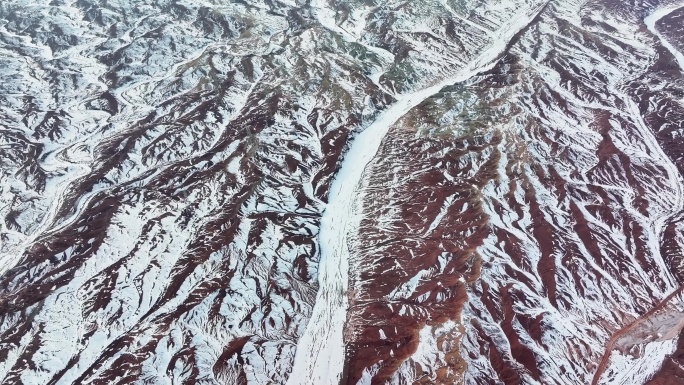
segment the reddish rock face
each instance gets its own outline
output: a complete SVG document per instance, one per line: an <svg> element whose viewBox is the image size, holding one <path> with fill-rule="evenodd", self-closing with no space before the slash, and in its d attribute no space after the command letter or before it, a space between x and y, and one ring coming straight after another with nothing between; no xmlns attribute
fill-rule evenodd
<svg viewBox="0 0 684 385"><path fill-rule="evenodd" d="M359 231L362 238L355 245L352 265L356 267L350 283L351 292L347 327L349 371L347 383L356 384L366 368L377 367L373 382L381 383L390 379L401 365L416 352L419 344L419 330L434 327L451 320L457 320L466 298L466 285L477 280L481 259L476 249L489 233L479 199L479 189L491 180L499 155L494 145L501 138L438 139L415 139L413 131L405 130L386 140L383 146L384 156L376 160L370 169L368 193L364 198L369 204L363 208L367 213ZM426 368L418 366L424 373L417 373L416 381L447 383L457 378L463 366L462 360L455 355L438 366ZM444 158L424 157L425 152L445 151ZM405 178L400 187L391 182L399 178Z"/></svg>
<svg viewBox="0 0 684 385"><path fill-rule="evenodd" d="M428 0L416 2L297 1L36 1L14 0L0 3L0 382L10 384L371 384L684 384L681 286L684 270L684 4L666 1Z"/></svg>
<svg viewBox="0 0 684 385"><path fill-rule="evenodd" d="M374 162L364 201L368 219L360 231L362 244L379 245L373 248L362 248L357 281L352 280L357 301L350 300L350 358L350 384L365 376L373 383L397 383L408 371L415 382L452 383L432 371L415 370L421 351L414 339L435 323L450 319L464 326L456 361L442 363L466 383L568 383L645 382L657 371L670 347L660 348L657 361L645 361L644 355L628 358L637 369L624 378L607 342L643 329L640 317L680 303L678 297L665 297L679 288L681 249L680 148L682 76L672 55L639 19L658 9L656 4L633 10L620 3L599 2L550 6L518 36L497 66L461 86L446 89L411 112L390 133ZM445 252L465 281L468 298L463 305L457 296L445 296L450 315L429 300L446 286L433 286L441 266L430 253ZM460 212L458 198L445 204L455 186L472 190L466 211ZM632 44L619 35L619 26L632 23L641 31ZM409 304L392 302L393 287L411 287ZM373 341L378 329L393 329L391 325L401 325L401 334ZM456 151L467 140L479 142L468 154ZM650 349L659 343L672 345L672 339L650 345L645 337L638 349ZM677 381L671 370L661 375L668 381ZM615 19L599 20L603 13L614 13ZM402 320L415 307L417 316L407 316L413 323ZM663 18L657 25L666 33L668 29ZM636 42L651 42L651 52ZM472 255L469 263L460 264L463 255ZM436 231L424 231L437 221ZM668 84L667 92L656 85Z"/></svg>
<svg viewBox="0 0 684 385"><path fill-rule="evenodd" d="M669 358L664 361L662 366L656 375L647 382L648 385L675 385L684 384L684 372L679 364L684 358L684 348L683 343L684 339L682 339L680 334L679 342L676 350L667 357Z"/></svg>

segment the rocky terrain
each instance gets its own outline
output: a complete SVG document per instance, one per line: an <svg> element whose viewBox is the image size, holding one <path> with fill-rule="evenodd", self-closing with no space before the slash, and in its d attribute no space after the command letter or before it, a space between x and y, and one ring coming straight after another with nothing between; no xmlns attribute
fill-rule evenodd
<svg viewBox="0 0 684 385"><path fill-rule="evenodd" d="M349 385L392 384L684 384L684 165L684 2L677 0L238 0L7 0L0 2L0 384L228 384Z"/></svg>

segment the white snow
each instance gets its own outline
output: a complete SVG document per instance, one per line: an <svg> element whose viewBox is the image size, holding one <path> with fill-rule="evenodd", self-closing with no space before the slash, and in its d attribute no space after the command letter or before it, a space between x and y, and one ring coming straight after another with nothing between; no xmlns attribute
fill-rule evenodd
<svg viewBox="0 0 684 385"><path fill-rule="evenodd" d="M322 217L319 238L320 255L319 278L320 287L310 321L298 344L293 368L287 385L337 385L340 381L345 359L344 329L348 303L347 295L349 262L349 243L354 241L348 238L358 227L361 216L361 201L359 197L359 188L366 167L376 154L386 133L402 116L428 98L440 91L443 87L464 81L493 67L513 36L528 25L547 3L525 12L524 16L515 18L499 30L492 39L492 44L486 48L464 68L457 72L454 76L435 85L418 91L396 96L397 101L377 118L373 123L355 138L330 189L328 205Z"/></svg>
<svg viewBox="0 0 684 385"><path fill-rule="evenodd" d="M656 373L661 366L667 354L671 353L676 347L676 340L667 340L665 341L656 341L644 345L642 354L637 358L614 351L611 357L611 364L601 377L600 384L630 385L635 384L642 384L648 381L651 376Z"/></svg>
<svg viewBox="0 0 684 385"><path fill-rule="evenodd" d="M684 55L680 52L660 33L656 27L656 23L662 18L683 7L684 7L684 3L680 3L668 6L658 9L645 18L644 21L650 31L656 36L657 36L663 46L670 51L677 61L680 67L684 72Z"/></svg>

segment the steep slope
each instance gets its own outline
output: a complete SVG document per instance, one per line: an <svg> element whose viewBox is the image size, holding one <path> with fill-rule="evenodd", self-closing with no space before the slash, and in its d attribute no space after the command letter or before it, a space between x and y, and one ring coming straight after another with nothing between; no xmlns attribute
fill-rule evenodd
<svg viewBox="0 0 684 385"><path fill-rule="evenodd" d="M672 52L647 27L643 15L661 14L661 4L629 5L601 2L551 2L508 50L508 55L492 71L426 101L390 133L377 158L380 165L368 188L374 194L366 202L369 224L361 233L357 282L351 286L361 309L353 314L348 327L362 330L354 341L366 383L454 383L462 371L465 383L591 383L604 356L609 357L596 382L642 384L655 372L674 347L680 324L651 328L650 335L663 334L668 338L644 337L615 352L605 350L612 337L649 311L662 309L659 302L679 289L680 280L682 188L680 148L682 77ZM466 290L460 282L467 281L467 302L458 315ZM668 306L680 307L678 296ZM405 163L397 160L410 153Z"/></svg>

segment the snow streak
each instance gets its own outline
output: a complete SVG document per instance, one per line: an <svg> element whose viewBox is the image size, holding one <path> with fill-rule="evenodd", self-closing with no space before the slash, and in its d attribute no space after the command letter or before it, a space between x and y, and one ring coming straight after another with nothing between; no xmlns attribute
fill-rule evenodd
<svg viewBox="0 0 684 385"><path fill-rule="evenodd" d="M384 137L395 122L423 101L439 92L443 87L464 81L493 67L506 48L511 39L528 25L545 7L546 3L524 13L525 17L516 18L499 30L492 39L493 43L453 77L445 80L436 85L414 92L397 96L397 101L366 129L355 138L331 187L328 204L322 217L319 237L320 253L319 282L320 286L311 318L305 333L299 342L292 372L288 384L292 385L307 384L334 385L340 382L345 361L344 328L348 303L346 294L348 286L349 250L350 237L359 226L361 211L359 195L359 186L364 177L364 170L377 152Z"/></svg>

